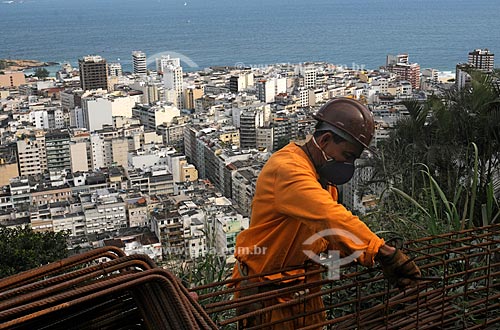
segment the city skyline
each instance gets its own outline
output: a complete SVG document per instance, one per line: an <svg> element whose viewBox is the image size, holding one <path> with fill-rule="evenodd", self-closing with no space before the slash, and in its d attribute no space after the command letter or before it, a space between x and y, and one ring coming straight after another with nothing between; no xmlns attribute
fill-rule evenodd
<svg viewBox="0 0 500 330"><path fill-rule="evenodd" d="M500 68L494 61L500 50L500 0L431 0L145 0L0 0L2 43L0 49L0 253L0 277L13 275L2 285L8 299L20 284L29 293L2 302L5 325L36 326L43 320L64 327L79 318L78 327L109 323L111 327L131 325L170 323L172 308L157 315L168 297L188 306L199 301L221 329L236 322L250 326L255 312L278 311L263 293L270 289L289 311L292 303L304 310L283 319L287 323L327 312L329 326L374 324L415 325L485 326L497 322L498 305L487 303L498 297L492 260L498 237L499 201ZM180 278L172 288L161 280L154 263ZM199 307L192 317L182 308L179 326L202 315ZM93 259L73 257L45 267L50 262L88 250ZM417 290L400 291L405 280L418 281ZM249 267L275 263L277 274ZM328 267L328 282L309 261ZM148 306L158 305L151 318L139 304L149 301ZM140 272L155 282L139 288ZM175 298L179 282L183 287L187 300ZM251 283L257 278L273 280L259 288ZM244 282L226 281L232 269ZM348 316L338 300L350 306L355 314ZM149 294L159 284L170 292ZM441 320L436 319L435 301L442 307ZM254 289L264 304L245 294ZM400 272L412 258L420 264ZM79 268L70 274L54 273L54 265L62 271ZM115 254L128 256L102 263ZM419 298L413 308L407 295ZM70 275L72 286L59 282ZM474 256L462 253L465 243ZM287 278L278 288L277 275ZM453 258L455 246L463 260ZM402 320L390 324L391 314ZM38 291L37 277L45 283ZM69 308L59 309L56 299ZM268 317L279 328L277 317ZM371 267L375 260L382 269Z"/></svg>

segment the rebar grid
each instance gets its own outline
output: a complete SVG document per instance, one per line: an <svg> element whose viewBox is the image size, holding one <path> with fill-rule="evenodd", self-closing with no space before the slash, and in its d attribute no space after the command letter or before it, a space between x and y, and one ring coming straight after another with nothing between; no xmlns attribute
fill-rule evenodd
<svg viewBox="0 0 500 330"><path fill-rule="evenodd" d="M294 314L286 319L267 322L246 329L271 329L274 324L278 329L281 323L293 321L299 324L313 314L326 313L326 319L323 323L305 326L300 329L375 329L492 329L500 323L500 224L485 227L440 235L416 240L404 244L403 251L413 257L427 280L419 281L417 287L408 289L402 292L389 286L379 268L369 269L353 264L342 267L341 279L333 281L323 278L312 281L302 279L327 272L313 265L304 265L277 271L273 274L282 274L283 278L272 281L262 281L264 274L260 274L198 287L191 290L198 293L200 303L221 329L236 329L239 322L256 317L264 317L277 310L294 308ZM311 311L307 304L320 295L325 305ZM252 290L253 294L234 299L243 290ZM288 297L287 301L278 303L276 299ZM300 270L299 274L289 275L293 269ZM245 286L239 285L244 280Z"/></svg>

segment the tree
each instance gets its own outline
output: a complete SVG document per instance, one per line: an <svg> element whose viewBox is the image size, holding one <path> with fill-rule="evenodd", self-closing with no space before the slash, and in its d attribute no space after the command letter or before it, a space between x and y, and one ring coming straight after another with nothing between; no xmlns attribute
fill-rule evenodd
<svg viewBox="0 0 500 330"><path fill-rule="evenodd" d="M68 256L67 243L68 234L64 232L52 233L54 232L36 232L29 228L12 228L0 227L0 278L8 276L46 264L64 258Z"/></svg>
<svg viewBox="0 0 500 330"><path fill-rule="evenodd" d="M34 76L40 79L44 79L48 77L49 75L49 71L47 69L43 68L37 68L34 72Z"/></svg>
<svg viewBox="0 0 500 330"><path fill-rule="evenodd" d="M387 140L381 147L381 158L376 166L376 180L386 182L387 187L395 188L404 192L422 205L435 205L433 200L428 200L433 194L429 181L430 177L436 181L434 185L439 187L457 209L456 213L462 216L469 226L482 224L482 206L490 204L488 198L491 184L494 191L494 195L498 196L500 189L497 172L500 165L500 93L491 76L478 72L471 72L471 84L465 88L448 91L439 97L433 96L426 102L409 101L404 103L410 115L399 121ZM433 207L442 212L440 219L446 219L445 209ZM394 206L398 204L392 200Z"/></svg>

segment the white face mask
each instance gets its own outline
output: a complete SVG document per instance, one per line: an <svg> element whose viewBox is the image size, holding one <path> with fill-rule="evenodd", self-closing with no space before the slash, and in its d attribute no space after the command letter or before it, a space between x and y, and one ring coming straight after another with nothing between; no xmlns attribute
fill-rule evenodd
<svg viewBox="0 0 500 330"><path fill-rule="evenodd" d="M325 152L319 145L315 139L314 135L312 138L313 142L317 148L321 151L324 158L327 162L331 160L331 159L335 160L334 159L333 157L328 157Z"/></svg>

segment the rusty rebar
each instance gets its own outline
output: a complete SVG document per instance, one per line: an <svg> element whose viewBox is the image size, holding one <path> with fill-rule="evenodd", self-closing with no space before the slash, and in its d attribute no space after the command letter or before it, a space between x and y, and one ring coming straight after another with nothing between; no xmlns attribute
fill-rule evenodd
<svg viewBox="0 0 500 330"><path fill-rule="evenodd" d="M66 330L70 320L81 320L76 324L71 324L69 328L87 324L93 328L108 329L127 328L133 324L144 329L216 329L217 327L203 309L191 296L186 288L181 285L180 280L166 270L157 268L155 263L146 256L140 255L125 257L122 252L114 253L116 248L105 248L92 251L76 256L23 273L0 282L4 291L0 293L2 297L0 304L0 329L15 327L28 329L60 326ZM107 262L98 262L103 257L111 260Z"/></svg>
<svg viewBox="0 0 500 330"><path fill-rule="evenodd" d="M125 256L124 252L118 248L113 246L107 246L101 248L89 251L85 253L69 257L56 262L52 263L5 278L0 281L0 292L4 291L10 288L26 284L48 275L66 270L70 267L84 263L97 258L105 258L114 259Z"/></svg>
<svg viewBox="0 0 500 330"><path fill-rule="evenodd" d="M160 269L146 256L124 257L120 249L109 247L95 250L4 279L0 283L0 322L0 329L10 327L66 330L72 328L98 327L102 329L121 329L130 328L153 329L216 329L215 318L222 330L242 320L298 305L303 306L287 318L256 326L249 329L264 328L295 320L306 319L312 315L325 312L330 316L324 322L301 328L307 330L326 326L331 329L451 329L489 329L500 321L500 224L424 238L405 243L403 250L413 258L422 271L423 279L435 279L418 281L418 286L402 292L389 286L378 269L364 269L355 264L345 265L339 280L333 281L320 277L325 269L309 264L209 284L188 290L170 272ZM284 303L266 304L264 308L236 316L236 310L252 304L271 300L278 302L277 297L292 298ZM307 308L308 302L322 297L325 307ZM233 299L234 295L250 288L257 293ZM199 302L194 300L189 291L199 292ZM267 275L281 274L279 278L266 281ZM307 294L294 297L294 293L308 290Z"/></svg>
<svg viewBox="0 0 500 330"><path fill-rule="evenodd" d="M344 271L339 280L333 282L320 280L295 285L285 289L280 289L275 279L272 284L255 273L250 279L262 281L254 287L270 285L267 291L232 300L232 295L243 289L238 286L226 290L226 286L239 281L247 281L251 277L244 277L194 288L193 291L213 291L203 295L202 305L212 317L217 318L218 313L228 313L242 306L268 299L272 299L305 287L324 288L316 295L321 295L327 303L321 310L309 311L281 320L283 322L321 312L328 312L331 318L322 323L309 326L301 329L316 329L322 326L343 329L430 329L435 328L452 329L455 323L466 329L472 326L476 329L484 329L497 319L500 308L498 303L500 288L500 263L499 259L500 247L500 224L486 227L470 229L463 231L423 238L404 244L403 250L412 256L421 269L424 278L418 282L418 287L401 293L395 288L390 288L380 274L368 269L360 271L355 265L344 266ZM293 300L283 303L274 305L242 315L225 319L218 323L222 329L246 318L264 314L280 308L287 308L299 302ZM279 326L278 321L257 326L263 328L274 325ZM480 319L481 325L471 323L471 319ZM276 270L275 274L279 274L283 270Z"/></svg>

